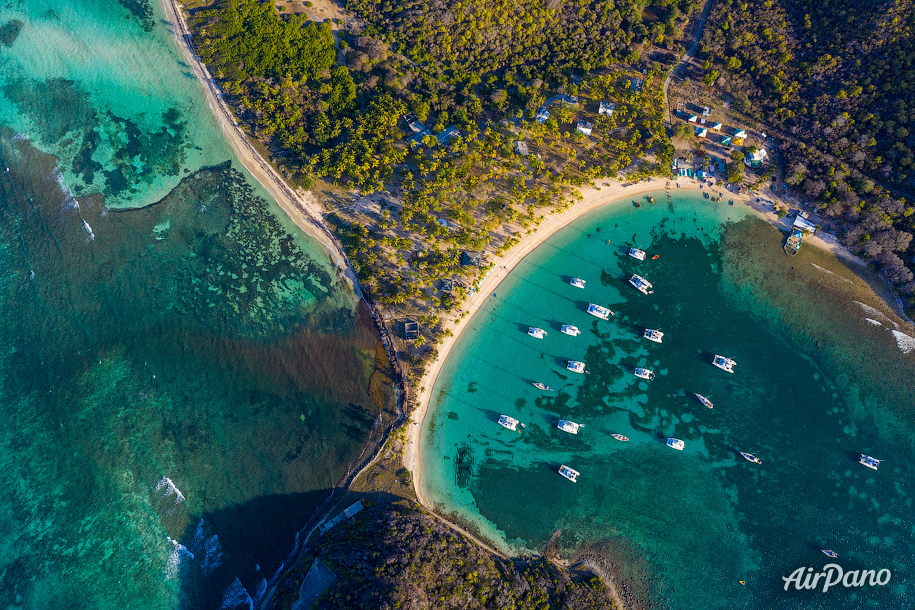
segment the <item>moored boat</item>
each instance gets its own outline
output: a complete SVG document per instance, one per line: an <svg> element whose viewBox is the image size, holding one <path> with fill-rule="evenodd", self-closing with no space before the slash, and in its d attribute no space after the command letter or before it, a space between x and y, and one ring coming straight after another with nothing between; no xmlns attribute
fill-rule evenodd
<svg viewBox="0 0 915 610"><path fill-rule="evenodd" d="M650 203L654 203L654 199L653 196L647 196L647 198Z"/></svg>
<svg viewBox="0 0 915 610"><path fill-rule="evenodd" d="M644 338L657 343L662 343L664 333L659 330L645 328L643 335Z"/></svg>
<svg viewBox="0 0 915 610"><path fill-rule="evenodd" d="M569 283L573 286L579 288L584 289L586 284L586 281L580 278L571 278Z"/></svg>
<svg viewBox="0 0 915 610"><path fill-rule="evenodd" d="M580 424L564 419L559 419L557 426L559 429L572 434L577 434L581 426Z"/></svg>
<svg viewBox="0 0 915 610"><path fill-rule="evenodd" d="M630 284L645 295L649 294L649 290L654 286L644 278L634 273L629 280Z"/></svg>
<svg viewBox="0 0 915 610"><path fill-rule="evenodd" d="M741 452L740 451L741 456L745 458L747 460L755 464L761 464L761 460L754 455L749 453Z"/></svg>
<svg viewBox="0 0 915 610"><path fill-rule="evenodd" d="M551 390L547 385L540 382L533 382L532 385L537 388L544 391L549 391Z"/></svg>
<svg viewBox="0 0 915 610"><path fill-rule="evenodd" d="M580 474L579 472L565 465L561 465L559 469L559 474L573 482L577 482L577 479Z"/></svg>
<svg viewBox="0 0 915 610"><path fill-rule="evenodd" d="M577 373L581 374L586 372L584 363L579 361L570 360L567 364L567 370Z"/></svg>
<svg viewBox="0 0 915 610"><path fill-rule="evenodd" d="M838 558L839 556L837 553L831 550L827 549L821 549L822 554L823 553L829 557L834 558Z"/></svg>
<svg viewBox="0 0 915 610"><path fill-rule="evenodd" d="M630 248L628 255L640 261L644 261L646 257L646 252L638 248Z"/></svg>
<svg viewBox="0 0 915 610"><path fill-rule="evenodd" d="M543 339L547 334L545 330L535 327L529 327L528 334L533 337L539 339Z"/></svg>
<svg viewBox="0 0 915 610"><path fill-rule="evenodd" d="M643 379L649 380L653 380L655 378L655 374L650 370L643 368L635 368L633 372L634 375Z"/></svg>
<svg viewBox="0 0 915 610"><path fill-rule="evenodd" d="M578 336L581 332L576 326L572 325L562 325L561 330L562 333L572 336Z"/></svg>
<svg viewBox="0 0 915 610"><path fill-rule="evenodd" d="M612 311L605 307L595 304L591 303L588 305L587 312L590 314L601 319L606 320L612 315L616 316Z"/></svg>
<svg viewBox="0 0 915 610"><path fill-rule="evenodd" d="M714 407L713 403L706 397L700 394L695 393L697 400L704 406L712 410Z"/></svg>
<svg viewBox="0 0 915 610"><path fill-rule="evenodd" d="M876 459L870 456L864 454L860 454L859 463L865 466L874 470L878 470L881 460Z"/></svg>
<svg viewBox="0 0 915 610"><path fill-rule="evenodd" d="M712 364L718 368L730 373L734 373L733 367L737 364L735 361L729 358L715 354Z"/></svg>
<svg viewBox="0 0 915 610"><path fill-rule="evenodd" d="M628 442L629 438L621 434L616 433L612 433L611 436L617 440L624 442Z"/></svg>
<svg viewBox="0 0 915 610"><path fill-rule="evenodd" d="M516 419L506 415L500 415L498 422L499 424L508 429L513 431L517 431L517 427L520 422Z"/></svg>
<svg viewBox="0 0 915 610"><path fill-rule="evenodd" d="M667 439L666 444L670 447L681 451L685 449L685 444L682 440L671 437Z"/></svg>

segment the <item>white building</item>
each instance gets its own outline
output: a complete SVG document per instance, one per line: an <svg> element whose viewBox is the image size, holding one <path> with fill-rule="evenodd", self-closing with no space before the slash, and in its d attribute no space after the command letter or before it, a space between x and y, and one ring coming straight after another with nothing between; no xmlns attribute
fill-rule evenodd
<svg viewBox="0 0 915 610"><path fill-rule="evenodd" d="M585 121L578 121L577 126L577 130L582 133L586 136L590 136L592 132L593 128L593 124L589 122Z"/></svg>
<svg viewBox="0 0 915 610"><path fill-rule="evenodd" d="M601 100L599 108L599 115L604 115L613 116L615 109L615 103L611 103L602 101Z"/></svg>

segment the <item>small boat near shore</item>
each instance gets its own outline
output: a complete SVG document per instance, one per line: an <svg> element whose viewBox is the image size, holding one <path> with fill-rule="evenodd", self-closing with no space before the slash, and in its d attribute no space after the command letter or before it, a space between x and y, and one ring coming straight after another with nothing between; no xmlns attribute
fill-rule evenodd
<svg viewBox="0 0 915 610"><path fill-rule="evenodd" d="M544 384L540 382L533 382L532 384L534 387L539 389L543 391L551 391L551 388L545 384Z"/></svg>
<svg viewBox="0 0 915 610"><path fill-rule="evenodd" d="M657 343L662 343L664 333L659 330L655 329L649 329L645 328L643 335L644 338Z"/></svg>
<svg viewBox="0 0 915 610"><path fill-rule="evenodd" d="M859 463L873 470L878 470L881 460L868 456L864 454L860 454Z"/></svg>
<svg viewBox="0 0 915 610"><path fill-rule="evenodd" d="M616 433L612 433L611 436L612 437L617 440L623 442L628 442L629 438L621 434Z"/></svg>
<svg viewBox="0 0 915 610"><path fill-rule="evenodd" d="M643 368L634 368L633 374L638 377L647 380L652 380L655 378L655 374L650 370Z"/></svg>
<svg viewBox="0 0 915 610"><path fill-rule="evenodd" d="M582 425L571 421L570 420L560 419L557 424L557 428L566 432L577 435L580 428L583 427Z"/></svg>
<svg viewBox="0 0 915 610"><path fill-rule="evenodd" d="M569 283L573 286L579 288L584 289L586 284L586 281L580 278L571 278Z"/></svg>
<svg viewBox="0 0 915 610"><path fill-rule="evenodd" d="M574 483L577 482L577 479L580 474L579 472L565 465L561 465L558 472L561 475Z"/></svg>
<svg viewBox="0 0 915 610"><path fill-rule="evenodd" d="M582 374L586 372L585 363L578 361L570 360L567 364L566 368L570 371L577 373Z"/></svg>
<svg viewBox="0 0 915 610"><path fill-rule="evenodd" d="M528 334L533 337L538 339L542 339L548 334L545 330L535 327L529 327Z"/></svg>
<svg viewBox="0 0 915 610"><path fill-rule="evenodd" d="M505 415L500 415L498 423L504 427L512 431L516 431L519 424L518 420L512 417Z"/></svg>
<svg viewBox="0 0 915 610"><path fill-rule="evenodd" d="M647 196L649 203L654 203L654 199L653 196Z"/></svg>
<svg viewBox="0 0 915 610"><path fill-rule="evenodd" d="M562 333L572 336L578 336L581 332L576 326L572 325L562 325L561 330Z"/></svg>
<svg viewBox="0 0 915 610"><path fill-rule="evenodd" d="M746 459L748 461L755 464L761 464L761 460L759 458L752 454L743 452L740 452L740 455Z"/></svg>
<svg viewBox="0 0 915 610"><path fill-rule="evenodd" d="M646 252L638 248L630 248L628 253L630 257L634 258L640 261L644 261L646 257Z"/></svg>
<svg viewBox="0 0 915 610"><path fill-rule="evenodd" d="M615 313L605 307L596 304L590 303L587 308L587 313L604 320L608 320L610 316L615 316Z"/></svg>
<svg viewBox="0 0 915 610"><path fill-rule="evenodd" d="M647 295L651 293L650 291L653 287L651 283L644 278L634 273L629 280L629 283L639 291L644 294Z"/></svg>
<svg viewBox="0 0 915 610"><path fill-rule="evenodd" d="M670 437L672 438L668 438L666 442L667 446L680 451L684 450L686 444L682 440Z"/></svg>
<svg viewBox="0 0 915 610"><path fill-rule="evenodd" d="M640 208L641 206L641 204L637 201L634 200L633 202L636 208Z"/></svg>
<svg viewBox="0 0 915 610"><path fill-rule="evenodd" d="M725 371L730 373L734 373L733 367L737 364L735 361L729 358L716 354L713 359L712 364L718 368Z"/></svg>
<svg viewBox="0 0 915 610"><path fill-rule="evenodd" d="M695 393L697 400L704 406L712 410L714 407L713 403L706 397L700 394Z"/></svg>

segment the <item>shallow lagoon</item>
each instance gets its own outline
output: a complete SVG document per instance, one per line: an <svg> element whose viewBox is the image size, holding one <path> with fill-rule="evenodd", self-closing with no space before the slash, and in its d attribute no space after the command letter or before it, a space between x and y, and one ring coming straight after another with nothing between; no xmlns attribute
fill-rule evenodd
<svg viewBox="0 0 915 610"><path fill-rule="evenodd" d="M765 608L868 607L892 607L907 599L913 551L911 437L898 423L910 416L912 358L897 347L891 313L878 327L864 317L877 318L854 302L868 287L833 258L808 248L793 260L781 253L780 234L745 209L675 192L672 213L663 194L637 211L629 202L601 210L570 225L519 264L466 329L440 375L423 431L425 495L508 550L542 552L557 530L556 548L566 559L583 549L611 546L625 549L637 580L648 583L654 600L669 608ZM829 562L820 548L836 549L846 569L892 569L894 577L889 587L821 593L783 592L783 577L802 565L818 568ZM654 284L654 294L641 296L626 281L636 271ZM606 305L618 314L608 322L584 313L589 301ZM856 464L860 451L888 460L877 473ZM738 361L733 376L709 364L714 352ZM502 412L528 424L519 434L495 423ZM560 416L586 425L576 437L555 428ZM564 369L567 359L584 360L591 374L579 376ZM555 474L562 463L582 472L575 485ZM648 383L630 374L635 365L654 369L658 378ZM665 331L661 345L640 338L644 327ZM631 244L648 251L649 259L641 263L625 254ZM575 324L584 332L577 338L559 333L560 324ZM543 341L527 336L528 325L542 327L550 333ZM664 446L668 435L685 440L683 453ZM691 393L710 395L715 409L702 407ZM567 284L571 275L588 280L584 291ZM763 465L746 462L738 451L756 453ZM543 393L530 385L541 380L556 391ZM612 439L611 432L629 436L629 444ZM883 384L871 382L881 366Z"/></svg>

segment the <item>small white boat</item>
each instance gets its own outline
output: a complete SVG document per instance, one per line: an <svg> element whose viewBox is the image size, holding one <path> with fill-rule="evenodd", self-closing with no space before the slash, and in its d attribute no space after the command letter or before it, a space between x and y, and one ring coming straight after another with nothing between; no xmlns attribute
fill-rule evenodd
<svg viewBox="0 0 915 610"><path fill-rule="evenodd" d="M640 261L644 261L646 257L646 252L640 249L636 248L631 248L628 255Z"/></svg>
<svg viewBox="0 0 915 610"><path fill-rule="evenodd" d="M629 281L631 285L645 295L649 294L652 287L652 284L645 279L638 275L633 274Z"/></svg>
<svg viewBox="0 0 915 610"><path fill-rule="evenodd" d="M761 460L754 455L749 453L741 452L740 451L741 456L745 458L747 460L755 464L761 464Z"/></svg>
<svg viewBox="0 0 915 610"><path fill-rule="evenodd" d="M572 434L577 434L581 426L580 424L567 420L561 419L558 422L557 427L559 429Z"/></svg>
<svg viewBox="0 0 915 610"><path fill-rule="evenodd" d="M581 374L585 372L585 363L579 361L569 360L566 368L570 371Z"/></svg>
<svg viewBox="0 0 915 610"><path fill-rule="evenodd" d="M733 368L736 364L736 362L729 358L715 354L713 361L713 365L725 371L730 373L734 373Z"/></svg>
<svg viewBox="0 0 915 610"><path fill-rule="evenodd" d="M573 482L577 482L577 479L580 473L577 471L565 465L561 465L558 472L564 477Z"/></svg>
<svg viewBox="0 0 915 610"><path fill-rule="evenodd" d="M874 470L878 470L881 460L879 460L861 453L859 463L865 466Z"/></svg>
<svg viewBox="0 0 915 610"><path fill-rule="evenodd" d="M712 410L714 407L713 403L706 397L695 392L696 397L702 405Z"/></svg>
<svg viewBox="0 0 915 610"><path fill-rule="evenodd" d="M544 391L549 391L551 390L547 385L540 382L533 382L532 385L537 388Z"/></svg>
<svg viewBox="0 0 915 610"><path fill-rule="evenodd" d="M543 339L547 334L545 330L535 327L529 327L528 334L533 337L539 339Z"/></svg>
<svg viewBox="0 0 915 610"><path fill-rule="evenodd" d="M585 280L578 278L571 278L570 282L569 282L572 286L583 289L585 288L586 282Z"/></svg>
<svg viewBox="0 0 915 610"><path fill-rule="evenodd" d="M646 328L643 334L644 338L657 343L662 343L664 333L659 330Z"/></svg>
<svg viewBox="0 0 915 610"><path fill-rule="evenodd" d="M643 368L635 368L633 372L635 376L648 380L652 380L655 378L655 374L651 371L647 369Z"/></svg>
<svg viewBox="0 0 915 610"><path fill-rule="evenodd" d="M617 440L624 442L628 442L629 438L621 434L615 433L614 433L610 435Z"/></svg>
<svg viewBox="0 0 915 610"><path fill-rule="evenodd" d="M682 440L674 438L668 438L666 442L667 446L681 451L685 449L685 444Z"/></svg>
<svg viewBox="0 0 915 610"><path fill-rule="evenodd" d="M572 336L578 336L581 332L576 326L572 325L562 325L561 330L562 333Z"/></svg>
<svg viewBox="0 0 915 610"><path fill-rule="evenodd" d="M498 423L504 427L508 429L513 431L517 431L517 427L520 422L516 419L506 415L500 415Z"/></svg>
<svg viewBox="0 0 915 610"><path fill-rule="evenodd" d="M831 550L827 549L823 549L820 551L829 557L834 558L838 558L839 556L837 553Z"/></svg>
<svg viewBox="0 0 915 610"><path fill-rule="evenodd" d="M592 303L588 305L587 312L592 315L601 319L606 320L611 316L615 316L615 313L605 307Z"/></svg>

